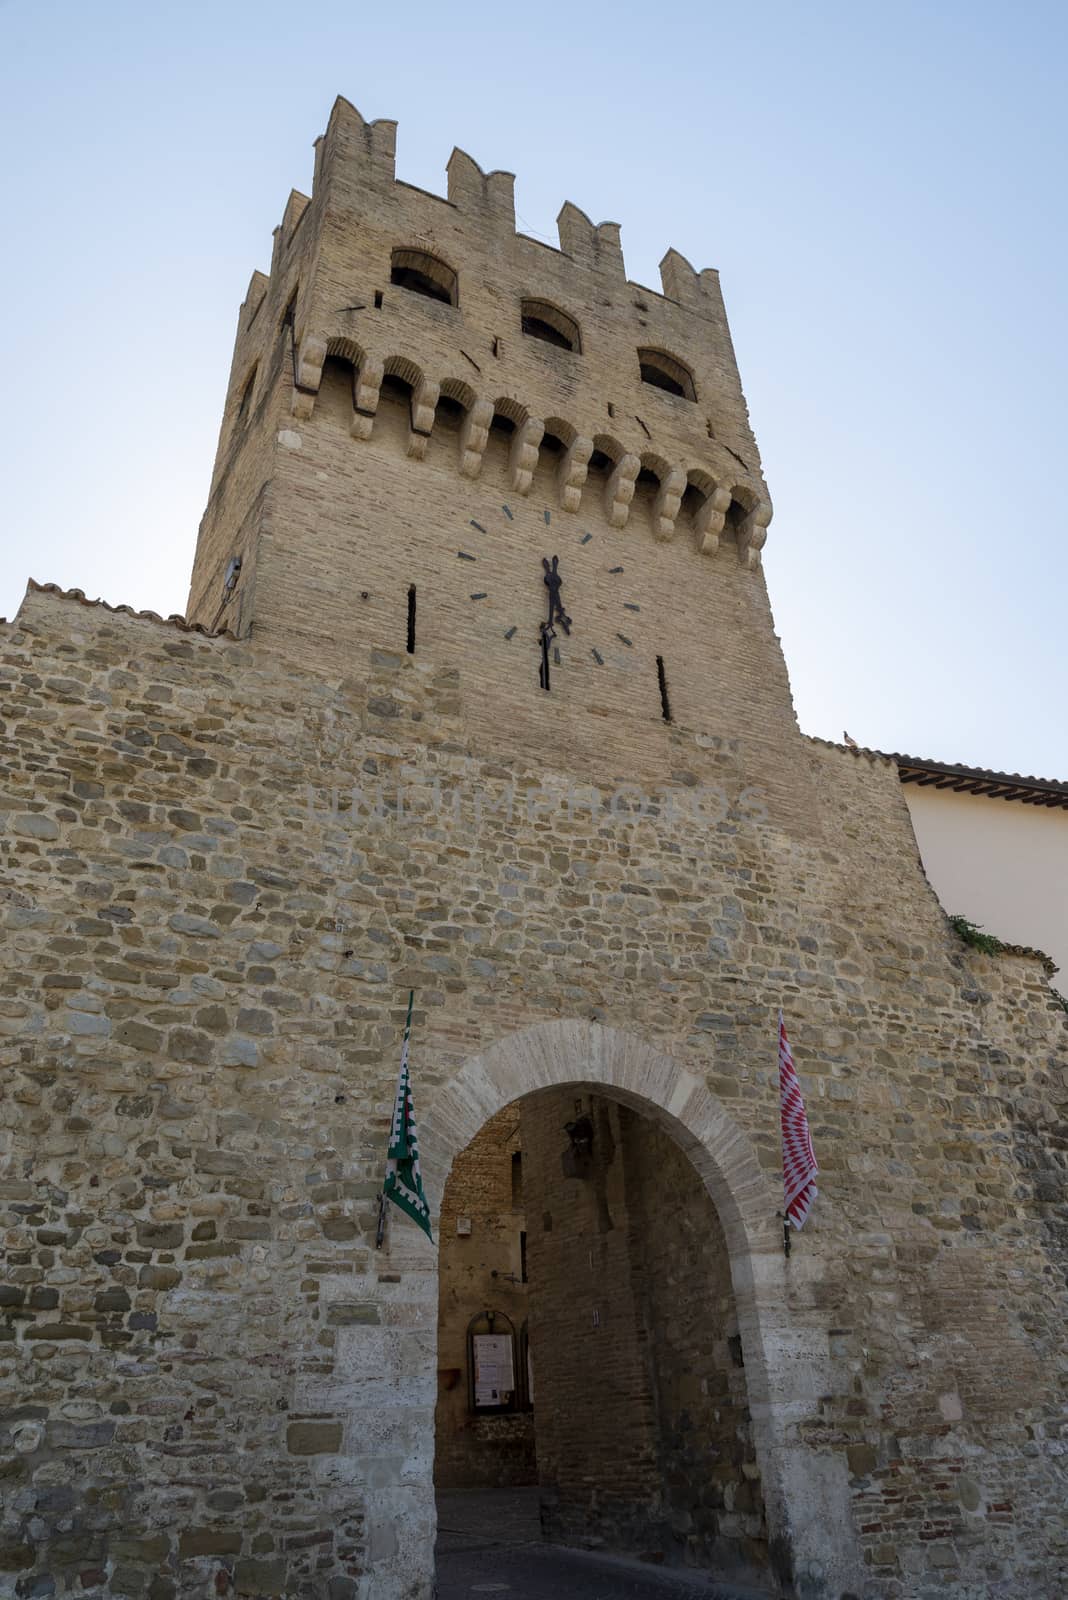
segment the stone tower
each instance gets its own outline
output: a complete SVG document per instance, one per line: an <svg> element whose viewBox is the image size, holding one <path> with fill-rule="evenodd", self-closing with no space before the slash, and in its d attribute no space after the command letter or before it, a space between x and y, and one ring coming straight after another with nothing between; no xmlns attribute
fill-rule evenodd
<svg viewBox="0 0 1068 1600"><path fill-rule="evenodd" d="M395 179L393 122L367 123L341 99L317 148L313 198L292 193L276 237L270 278L254 274L241 314L209 505L200 530L188 608L190 620L251 636L315 674L346 676L369 649L413 651L478 683L479 732L522 753L550 750L575 773L664 775L672 766L668 721L748 741L774 758L757 769L770 780L794 726L785 671L768 612L759 559L772 513L739 379L716 272L697 272L673 249L661 263L662 293L627 281L616 224L594 225L571 203L559 213L560 250L516 232L512 175L484 172L460 150L449 159L447 199ZM542 559L557 556L570 632L554 628L544 693L541 624L547 615Z"/></svg>
<svg viewBox="0 0 1068 1600"><path fill-rule="evenodd" d="M604 1512L686 1555L754 1559L788 1600L908 1600L1065 1592L1066 1017L1033 950L987 955L963 943L925 880L893 763L799 734L759 557L771 516L715 276L669 252L659 293L626 281L616 228L563 207L559 251L514 232L511 179L453 153L444 200L395 179L392 123L367 124L340 100L318 147L313 197L290 196L268 276L254 275L244 306L186 618L165 619L34 583L0 641L5 792L0 805L0 1474L0 1594L194 1600L225 1594L310 1600L428 1600L433 1592L439 1254L400 1216L376 1248L377 1207L408 992L414 989L412 1067L429 1204L452 1223L453 1279L486 1287L444 1185L508 1136L527 1164L534 1435L557 1526L581 1538ZM784 1008L822 1170L818 1204L789 1255L784 1252L776 1040ZM537 1272L551 1278L555 1325L537 1321ZM459 1375L466 1321L444 1353Z"/></svg>

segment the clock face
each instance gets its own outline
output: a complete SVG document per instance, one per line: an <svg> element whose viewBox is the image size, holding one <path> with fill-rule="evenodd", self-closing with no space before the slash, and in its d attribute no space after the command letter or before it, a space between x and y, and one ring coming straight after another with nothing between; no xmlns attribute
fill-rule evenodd
<svg viewBox="0 0 1068 1600"><path fill-rule="evenodd" d="M630 592L626 561L621 558L619 534L611 530L591 531L579 516L555 514L552 507L519 497L490 504L468 520L465 547L457 551L457 558L470 564L473 579L493 571L492 587L471 588L468 597L470 604L488 606L505 642L533 647L538 682L543 690L552 690L555 675L582 661L596 671L636 646L633 634L642 607Z"/></svg>

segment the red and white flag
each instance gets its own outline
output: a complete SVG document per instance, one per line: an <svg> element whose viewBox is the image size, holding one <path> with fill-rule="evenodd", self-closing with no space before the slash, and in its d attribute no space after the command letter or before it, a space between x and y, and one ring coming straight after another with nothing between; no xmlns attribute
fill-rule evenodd
<svg viewBox="0 0 1068 1600"><path fill-rule="evenodd" d="M814 1180L819 1170L815 1157L799 1082L780 1010L779 1019L778 1048L784 1179L785 1215L796 1229L800 1230L806 1220L817 1192Z"/></svg>

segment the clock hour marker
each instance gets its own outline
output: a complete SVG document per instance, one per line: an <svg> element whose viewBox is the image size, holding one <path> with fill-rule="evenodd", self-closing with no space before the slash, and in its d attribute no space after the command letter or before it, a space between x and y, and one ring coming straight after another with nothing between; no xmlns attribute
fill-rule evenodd
<svg viewBox="0 0 1068 1600"><path fill-rule="evenodd" d="M514 520L513 514L510 508L507 504L503 504L502 509L510 521Z"/></svg>
<svg viewBox="0 0 1068 1600"><path fill-rule="evenodd" d="M470 594L470 599L475 600L480 600L487 597L487 592L475 592Z"/></svg>
<svg viewBox="0 0 1068 1600"><path fill-rule="evenodd" d="M551 521L551 514L549 508L545 508L544 513L544 518L546 525L549 525Z"/></svg>
<svg viewBox="0 0 1068 1600"><path fill-rule="evenodd" d="M632 647L632 640L626 636L619 632L617 632L616 637L628 647Z"/></svg>
<svg viewBox="0 0 1068 1600"><path fill-rule="evenodd" d="M624 571L624 566L617 566L609 569L610 574L618 574Z"/></svg>
<svg viewBox="0 0 1068 1600"><path fill-rule="evenodd" d="M487 531L485 527L475 520L471 518L470 522L470 526L474 528L481 533L485 534Z"/></svg>
<svg viewBox="0 0 1068 1600"><path fill-rule="evenodd" d="M506 640L510 640L515 634L518 628L514 625L505 631L504 636Z"/></svg>
<svg viewBox="0 0 1068 1600"><path fill-rule="evenodd" d="M636 613L641 611L640 605L633 603L628 603L624 602L624 608Z"/></svg>
<svg viewBox="0 0 1068 1600"><path fill-rule="evenodd" d="M580 543L584 545L591 541L593 537L592 533L586 532L581 536Z"/></svg>
<svg viewBox="0 0 1068 1600"><path fill-rule="evenodd" d="M596 648L592 648L591 652L598 665L604 665L604 659Z"/></svg>
<svg viewBox="0 0 1068 1600"><path fill-rule="evenodd" d="M457 552L457 558L467 561L476 561L477 557L462 550Z"/></svg>

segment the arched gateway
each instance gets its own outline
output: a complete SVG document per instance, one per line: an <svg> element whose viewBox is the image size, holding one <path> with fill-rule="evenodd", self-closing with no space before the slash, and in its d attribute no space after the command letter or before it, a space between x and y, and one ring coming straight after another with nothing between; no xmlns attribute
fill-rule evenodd
<svg viewBox="0 0 1068 1600"><path fill-rule="evenodd" d="M425 1184L432 1209L437 1216L451 1164L493 1116L524 1097L550 1089L596 1090L655 1121L686 1156L711 1196L725 1235L746 1374L753 1439L764 1492L773 1563L789 1594L839 1598L858 1582L858 1561L849 1520L847 1473L798 1442L792 1425L811 1410L825 1378L826 1339L793 1324L787 1304L792 1280L811 1278L804 1252L784 1259L776 1177L762 1170L749 1139L707 1089L679 1060L637 1037L590 1021L544 1021L502 1039L466 1062L452 1080L429 1101L420 1119ZM430 1264L418 1241L412 1241L410 1261ZM407 1241L394 1244L408 1257Z"/></svg>

